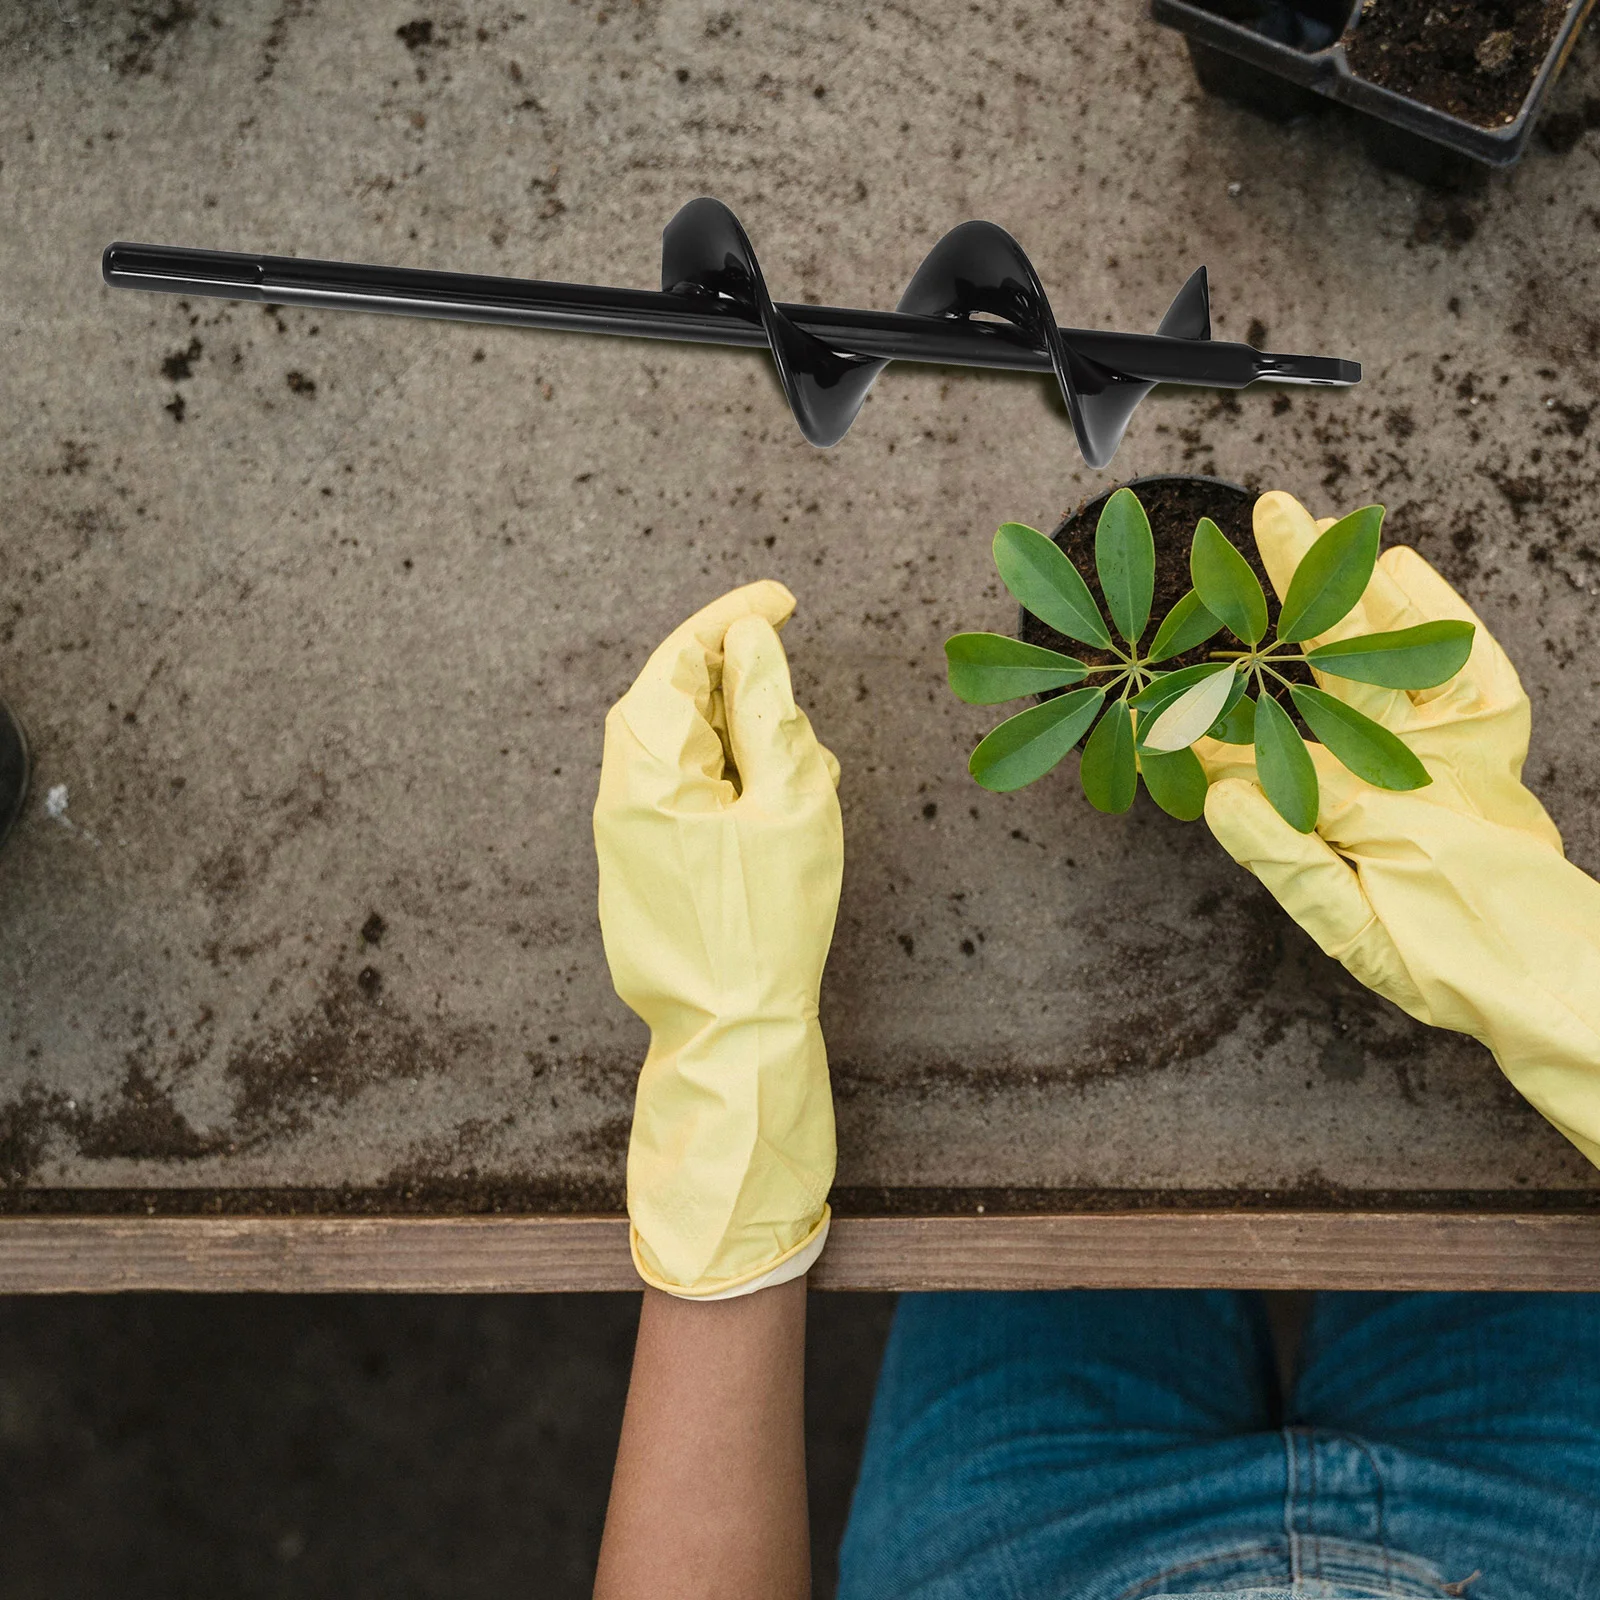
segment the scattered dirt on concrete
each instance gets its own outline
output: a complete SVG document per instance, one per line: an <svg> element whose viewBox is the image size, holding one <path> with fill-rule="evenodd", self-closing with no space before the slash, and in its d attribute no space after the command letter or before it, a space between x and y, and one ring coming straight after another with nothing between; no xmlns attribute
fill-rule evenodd
<svg viewBox="0 0 1600 1600"><path fill-rule="evenodd" d="M48 1093L36 1085L27 1086L17 1098L0 1107L0 1187L25 1185L47 1157L52 1142L58 1138L75 1147L78 1154L96 1159L191 1160L225 1147L225 1139L200 1134L176 1108L170 1091L135 1056L116 1094L105 1105L85 1105L59 1092Z"/></svg>
<svg viewBox="0 0 1600 1600"><path fill-rule="evenodd" d="M251 1149L303 1130L318 1115L347 1103L369 1086L401 1078L448 1072L458 1060L483 1054L488 1041L473 1027L421 1023L389 1011L363 993L358 980L333 974L318 1005L297 1020L235 1050L225 1070L237 1093L233 1114L217 1129L199 1129L177 1107L170 1078L203 1065L207 1051L189 1044L158 1063L159 1046L148 1042L136 1050L114 1095L89 1105L32 1084L0 1108L0 1210L118 1210L123 1202L103 1200L101 1191L28 1190L56 1140L83 1158L181 1163ZM590 1169L577 1175L525 1176L480 1162L497 1123L469 1118L449 1134L424 1140L372 1189L258 1190L245 1191L168 1189L159 1205L146 1191L122 1191L128 1210L459 1211L583 1211L621 1208L630 1118L619 1114L577 1135L563 1146L563 1158ZM637 1070L633 1061L579 1059L559 1062L564 1081L615 1085ZM551 1063L540 1057L529 1080L543 1079Z"/></svg>
<svg viewBox="0 0 1600 1600"><path fill-rule="evenodd" d="M1502 496L1518 522L1528 515L1530 508L1539 506L1546 499L1547 487L1543 480L1534 476L1513 475L1503 471L1490 469L1486 474Z"/></svg>
<svg viewBox="0 0 1600 1600"><path fill-rule="evenodd" d="M193 377L193 366L203 352L203 345L200 339L192 337L187 346L171 353L161 361L160 371L163 377L172 382L184 381Z"/></svg>
<svg viewBox="0 0 1600 1600"><path fill-rule="evenodd" d="M124 36L121 51L115 62L116 71L123 76L144 76L155 70L161 60L162 53L191 29L197 18L197 7L188 0L162 0L155 4L134 4L126 8L127 30Z"/></svg>
<svg viewBox="0 0 1600 1600"><path fill-rule="evenodd" d="M1252 879L1202 894L1191 908L1188 935L1175 937L1168 929L1133 929L1108 909L1093 937L1114 953L1119 985L1129 997L1126 1010L1084 1033L1074 1045L1071 1080L1078 1083L1114 1076L1121 1080L1161 1072L1206 1055L1251 1015L1282 963L1285 932L1281 910Z"/></svg>
<svg viewBox="0 0 1600 1600"><path fill-rule="evenodd" d="M548 1215L621 1214L625 1209L625 1189L620 1179L587 1181L538 1179L503 1173L485 1173L469 1178L403 1178L374 1187L266 1188L55 1189L0 1186L0 1215L139 1215L143 1216L276 1215L374 1216L379 1215Z"/></svg>
<svg viewBox="0 0 1600 1600"><path fill-rule="evenodd" d="M1426 246L1440 244L1450 251L1457 251L1472 241L1478 231L1479 221L1475 208L1458 196L1449 194L1428 194L1421 198L1410 241L1415 245Z"/></svg>
<svg viewBox="0 0 1600 1600"><path fill-rule="evenodd" d="M1275 1188L1146 1190L1106 1188L1067 1189L1031 1188L836 1187L829 1200L837 1216L903 1215L983 1216L1165 1211L1391 1210L1409 1212L1589 1212L1600 1209L1600 1190L1362 1190L1330 1184L1320 1173L1312 1172L1293 1182Z"/></svg>
<svg viewBox="0 0 1600 1600"><path fill-rule="evenodd" d="M284 0L270 23L261 45L260 63L256 75L256 83L265 83L273 77L286 44L291 25L297 20L311 14L315 7L316 0Z"/></svg>
<svg viewBox="0 0 1600 1600"><path fill-rule="evenodd" d="M1594 402L1582 405L1572 404L1552 397L1549 408L1560 420L1567 433L1574 438L1580 438L1586 433L1593 416Z"/></svg>
<svg viewBox="0 0 1600 1600"><path fill-rule="evenodd" d="M215 902L228 909L265 874L277 850L309 826L331 822L337 814L337 786L322 769L306 767L292 786L267 800L255 803L246 813L234 837L200 860L195 873L198 886ZM220 959L220 946L213 959Z"/></svg>
<svg viewBox="0 0 1600 1600"><path fill-rule="evenodd" d="M599 1161L619 1171L625 1162L631 1136L632 1114L610 1118L583 1133L569 1142L568 1149L574 1154Z"/></svg>
<svg viewBox="0 0 1600 1600"><path fill-rule="evenodd" d="M494 1210L515 1187L537 1187L543 1205L567 1212L589 1209L622 1209L625 1204L625 1166L632 1118L621 1114L563 1139L562 1160L588 1168L583 1173L526 1177L513 1176L481 1160L495 1126L484 1118L463 1121L452 1133L424 1140L381 1179L378 1189L411 1197L440 1193L452 1197L452 1205Z"/></svg>
<svg viewBox="0 0 1600 1600"><path fill-rule="evenodd" d="M176 63L198 23L205 21L195 0L45 0L8 0L0 9L0 58L17 54L35 62L82 56L126 79L167 73ZM215 25L222 25L211 12Z"/></svg>
<svg viewBox="0 0 1600 1600"><path fill-rule="evenodd" d="M55 464L44 469L44 476L49 477L56 476L71 477L87 474L93 460L93 453L87 440L66 439L61 441L59 458Z"/></svg>
<svg viewBox="0 0 1600 1600"><path fill-rule="evenodd" d="M478 1175L478 1163L493 1132L495 1122L485 1117L473 1117L460 1122L452 1131L427 1136L418 1141L407 1155L380 1182L380 1187L389 1188L444 1177L457 1181L470 1181ZM514 1113L507 1112L500 1121L514 1121Z"/></svg>
<svg viewBox="0 0 1600 1600"><path fill-rule="evenodd" d="M103 1110L83 1114L71 1124L77 1135L78 1154L94 1159L128 1159L178 1161L197 1159L227 1146L224 1138L202 1135L176 1107L171 1089L155 1080L143 1065L134 1060L129 1065L116 1100Z"/></svg>
<svg viewBox="0 0 1600 1600"><path fill-rule="evenodd" d="M336 970L326 978L319 1001L305 1014L234 1051L225 1070L237 1093L234 1123L241 1146L301 1131L320 1111L347 1104L369 1086L391 1080L447 1072L462 1055L483 1053L488 1043L477 1029L445 1021L419 1022L380 997L381 981L370 966L355 976Z"/></svg>
<svg viewBox="0 0 1600 1600"><path fill-rule="evenodd" d="M17 1098L0 1107L0 1186L13 1187L24 1184L37 1170L45 1155L50 1137L69 1106L65 1096L49 1093L36 1085L28 1085Z"/></svg>
<svg viewBox="0 0 1600 1600"><path fill-rule="evenodd" d="M1081 1016L1105 1011L1104 1004L1087 1003L1073 1024L1063 1023L1063 1043L1055 1057L1011 1057L997 1047L976 1062L969 1056L908 1058L880 1052L869 1065L835 1052L829 1057L835 1095L842 1103L892 1083L895 1098L937 1102L955 1098L1004 1099L1028 1084L1078 1089L1110 1079L1129 1081L1170 1070L1204 1056L1252 1017L1283 962L1284 920L1274 901L1252 880L1213 889L1198 897L1190 911L1190 932L1176 938L1168 928L1145 928L1118 915L1087 912L1081 920L1112 972L1122 1004L1112 1020L1085 1028ZM1153 804L1141 797L1162 826L1185 827L1154 812Z"/></svg>
<svg viewBox="0 0 1600 1600"><path fill-rule="evenodd" d="M1356 24L1344 39L1351 68L1360 77L1484 128L1501 126L1515 119L1549 51L1566 10L1566 0L1455 0L1449 5L1433 0L1366 0Z"/></svg>
<svg viewBox="0 0 1600 1600"><path fill-rule="evenodd" d="M1538 129L1538 137L1543 145L1556 154L1565 155L1574 149L1587 132L1600 128L1600 95L1587 96L1580 108L1550 113L1543 118Z"/></svg>

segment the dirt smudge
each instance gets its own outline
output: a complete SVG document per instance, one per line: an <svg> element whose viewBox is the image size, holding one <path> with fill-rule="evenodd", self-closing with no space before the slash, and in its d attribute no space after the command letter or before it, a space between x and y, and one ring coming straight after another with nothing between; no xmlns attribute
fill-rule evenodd
<svg viewBox="0 0 1600 1600"><path fill-rule="evenodd" d="M129 1065L115 1100L103 1110L83 1116L75 1125L78 1154L91 1159L119 1159L178 1161L198 1159L226 1147L225 1139L201 1134L175 1105L171 1088L157 1081L143 1065L134 1060Z"/></svg>
<svg viewBox="0 0 1600 1600"><path fill-rule="evenodd" d="M30 1084L15 1099L0 1107L0 1186L15 1187L25 1184L43 1162L51 1137L62 1118L70 1113L72 1103L61 1094L48 1092L36 1084Z"/></svg>
<svg viewBox="0 0 1600 1600"><path fill-rule="evenodd" d="M478 1028L440 1020L423 1024L381 999L381 985L336 971L326 979L319 1000L303 1014L234 1050L224 1070L236 1093L234 1120L240 1144L255 1144L301 1131L321 1112L348 1104L369 1087L393 1080L449 1072L461 1057L484 1052L489 1042Z"/></svg>
<svg viewBox="0 0 1600 1600"><path fill-rule="evenodd" d="M200 861L195 872L198 885L212 900L229 908L250 888L260 883L278 849L311 825L331 822L337 811L337 787L322 769L306 768L291 787L256 808L264 815Z"/></svg>

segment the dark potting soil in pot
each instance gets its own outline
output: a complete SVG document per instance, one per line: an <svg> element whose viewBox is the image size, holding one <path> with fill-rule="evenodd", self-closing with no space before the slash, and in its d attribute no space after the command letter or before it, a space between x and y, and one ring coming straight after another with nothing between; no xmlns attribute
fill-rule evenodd
<svg viewBox="0 0 1600 1600"><path fill-rule="evenodd" d="M1156 553L1154 592L1150 624L1143 642L1147 647L1160 621L1192 586L1188 558L1195 528L1200 519L1209 516L1245 558L1269 598L1269 613L1275 622L1277 607L1275 593L1254 541L1251 515L1258 493L1213 478L1175 477L1131 484L1150 520ZM1112 491L1107 489L1064 519L1051 536L1085 579L1104 616L1110 617L1095 568L1094 547L1099 514ZM1028 643L1041 645L1095 665L1115 659L1109 653L1067 638L1026 612L1019 635ZM1160 665L1164 672L1205 662L1214 650L1239 648L1232 635L1224 633ZM1286 668L1286 675L1298 681L1311 682L1308 670L1298 665ZM1277 685L1272 693L1299 722L1284 688Z"/></svg>
<svg viewBox="0 0 1600 1600"><path fill-rule="evenodd" d="M1481 127L1494 128L1513 122L1544 62L1565 15L1567 0L1368 0L1344 41L1351 69L1362 78Z"/></svg>

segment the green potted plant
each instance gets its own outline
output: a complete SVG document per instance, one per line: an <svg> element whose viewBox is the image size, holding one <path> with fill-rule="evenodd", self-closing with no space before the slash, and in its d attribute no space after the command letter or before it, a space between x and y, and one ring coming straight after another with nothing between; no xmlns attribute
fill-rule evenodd
<svg viewBox="0 0 1600 1600"><path fill-rule="evenodd" d="M1366 506L1328 526L1300 563L1279 604L1250 541L1230 538L1213 515L1198 515L1184 551L1181 528L1168 522L1159 548L1139 489L1172 517L1219 493L1234 513L1252 498L1243 489L1203 479L1154 479L1111 491L1062 524L1054 539L1020 523L1002 523L993 544L1001 581L1024 609L1023 637L974 632L954 635L945 645L951 689L968 704L991 705L1035 694L1041 700L993 728L972 753L968 770L985 788L1006 793L1043 778L1081 743L1080 780L1090 804L1108 813L1127 811L1141 781L1159 806L1181 820L1194 820L1203 812L1208 779L1192 746L1203 737L1252 746L1263 791L1282 816L1303 833L1315 826L1319 789L1306 738L1316 739L1357 776L1384 789L1416 789L1432 780L1403 740L1316 685L1311 671L1399 690L1434 688L1456 674L1470 653L1473 627L1464 621L1433 622L1401 630L1321 639L1348 617L1368 585L1378 556L1383 507ZM1092 562L1082 559L1092 519Z"/></svg>

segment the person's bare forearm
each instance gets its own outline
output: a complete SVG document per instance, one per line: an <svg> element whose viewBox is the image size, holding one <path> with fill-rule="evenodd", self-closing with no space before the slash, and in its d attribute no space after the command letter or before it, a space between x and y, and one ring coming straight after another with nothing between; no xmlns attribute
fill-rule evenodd
<svg viewBox="0 0 1600 1600"><path fill-rule="evenodd" d="M595 1585L596 1600L691 1597L695 1600L802 1600L811 1590L804 1448L804 1363L805 1279L730 1300L700 1303L645 1289L630 1386Z"/></svg>

